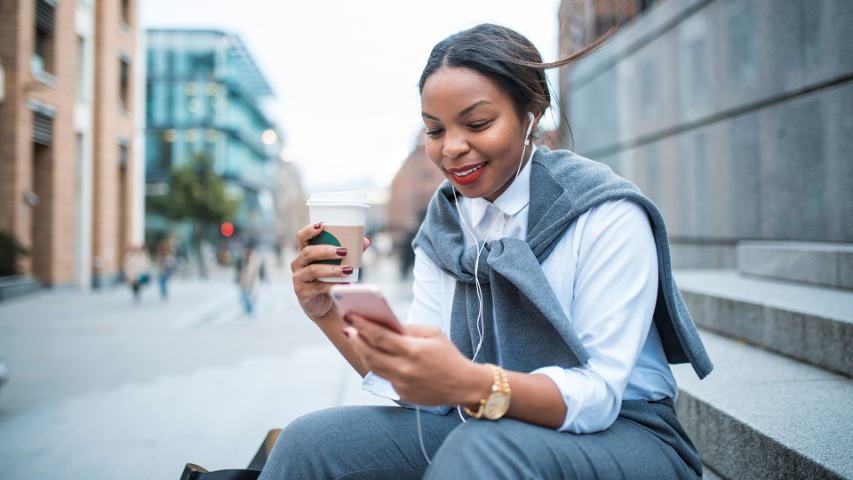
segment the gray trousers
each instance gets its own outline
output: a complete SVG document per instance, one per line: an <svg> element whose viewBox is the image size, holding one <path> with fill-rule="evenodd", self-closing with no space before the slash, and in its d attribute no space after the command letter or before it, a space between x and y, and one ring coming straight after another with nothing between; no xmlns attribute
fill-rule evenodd
<svg viewBox="0 0 853 480"><path fill-rule="evenodd" d="M593 434L574 434L561 432L512 419L493 421L470 419L463 424L455 411L445 416L420 413L425 448L433 461L428 465L419 447L415 410L399 407L339 407L321 411L298 418L284 429L261 475L260 480L305 479L478 479L537 479L541 478L606 479L689 479L702 477L702 466L699 455L679 424L670 399L657 402L625 401L616 422L607 430Z"/></svg>

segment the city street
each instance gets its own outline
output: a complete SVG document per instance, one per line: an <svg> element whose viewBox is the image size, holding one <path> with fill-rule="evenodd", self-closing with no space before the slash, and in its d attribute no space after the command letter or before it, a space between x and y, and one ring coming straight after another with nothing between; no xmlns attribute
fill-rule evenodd
<svg viewBox="0 0 853 480"><path fill-rule="evenodd" d="M6 358L11 378L0 393L0 462L3 479L60 478L114 479L119 478L177 478L185 462L194 462L211 469L246 467L268 429L282 426L300 414L333 405L386 402L361 390L358 377L298 308L288 273L283 266L261 287L257 315L251 319L242 314L232 271L217 271L207 281L179 280L173 282L170 301L162 302L154 285L149 285L139 305L134 305L129 289L115 288L84 295L70 290L49 291L0 304L0 354ZM406 307L407 286L385 282L383 286L401 316ZM392 265L374 270L373 280L394 278Z"/></svg>

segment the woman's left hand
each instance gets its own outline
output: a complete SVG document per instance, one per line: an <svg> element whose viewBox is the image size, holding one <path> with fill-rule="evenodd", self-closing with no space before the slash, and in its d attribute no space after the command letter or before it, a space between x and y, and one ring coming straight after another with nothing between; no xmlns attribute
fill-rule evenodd
<svg viewBox="0 0 853 480"><path fill-rule="evenodd" d="M402 335L357 315L349 313L345 318L353 323L345 329L348 337L354 348L371 371L390 381L402 400L423 405L455 405L470 401L469 397L478 396L477 391L490 388L492 381L488 368L472 362L464 356L439 328L415 325L405 326L406 334Z"/></svg>

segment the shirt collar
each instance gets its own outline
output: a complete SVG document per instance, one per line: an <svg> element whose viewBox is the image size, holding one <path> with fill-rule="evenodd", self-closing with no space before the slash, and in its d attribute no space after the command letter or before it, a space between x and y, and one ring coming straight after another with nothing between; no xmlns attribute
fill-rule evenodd
<svg viewBox="0 0 853 480"><path fill-rule="evenodd" d="M473 225L479 225L483 219L489 206L492 205L509 217L516 215L525 207L529 204L530 188L530 172L533 155L537 147L533 145L529 158L516 179L508 187L493 203L483 198L476 198L470 199L469 207L470 217Z"/></svg>

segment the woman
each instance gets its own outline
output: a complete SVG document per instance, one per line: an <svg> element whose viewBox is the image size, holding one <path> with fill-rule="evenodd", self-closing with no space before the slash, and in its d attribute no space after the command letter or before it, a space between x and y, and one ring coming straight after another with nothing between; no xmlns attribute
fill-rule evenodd
<svg viewBox="0 0 853 480"><path fill-rule="evenodd" d="M313 262L337 256L334 247L305 245L323 229L320 223L299 231L300 253L292 264L294 287L303 308L375 392L389 381L403 405L423 408L371 407L338 407L298 418L283 432L260 478L697 478L703 473L699 456L678 423L672 403L678 390L668 364L690 361L701 377L713 368L672 279L666 235L661 214L634 186L605 167L568 152L530 146L530 134L551 102L543 70L566 64L590 51L597 44L558 62L544 65L538 52L526 38L501 26L481 25L449 37L434 47L420 81L427 156L447 178L432 200L415 242L414 299L405 335L398 335L354 314L340 319L328 296L329 285L315 281L317 277L344 276L347 266L318 265ZM466 415L446 414L454 406L463 407Z"/></svg>
<svg viewBox="0 0 853 480"><path fill-rule="evenodd" d="M168 300L168 284L175 267L175 257L172 250L170 238L162 238L157 247L156 254L156 263L158 271L158 280L160 291L161 300Z"/></svg>
<svg viewBox="0 0 853 480"><path fill-rule="evenodd" d="M240 289L240 297L246 316L250 317L254 315L256 300L257 302L257 286L261 278L261 274L263 267L262 262L256 251L254 242L248 242L242 256L238 264L238 282Z"/></svg>
<svg viewBox="0 0 853 480"><path fill-rule="evenodd" d="M129 245L124 257L123 271L125 278L133 293L134 302L138 304L141 297L141 288L150 280L150 263L147 252L144 246Z"/></svg>

